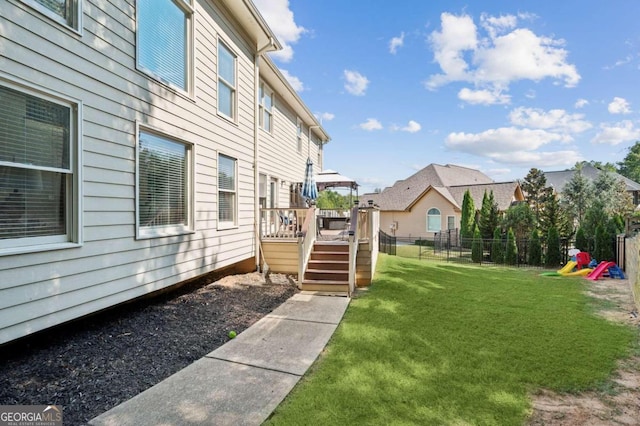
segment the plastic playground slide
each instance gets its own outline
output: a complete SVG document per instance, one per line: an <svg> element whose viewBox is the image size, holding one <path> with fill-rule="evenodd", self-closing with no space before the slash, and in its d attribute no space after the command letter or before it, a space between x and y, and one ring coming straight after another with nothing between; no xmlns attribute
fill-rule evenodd
<svg viewBox="0 0 640 426"><path fill-rule="evenodd" d="M585 276L587 275L593 271L593 269L588 268L585 268L571 272L563 274L560 275L564 276Z"/></svg>
<svg viewBox="0 0 640 426"><path fill-rule="evenodd" d="M606 261L602 261L593 271L588 274L585 278L591 280L596 280L602 277L602 276L610 267L615 266L616 266L615 262Z"/></svg>
<svg viewBox="0 0 640 426"><path fill-rule="evenodd" d="M571 260L567 262L567 263L564 267L557 271L557 273L561 275L565 275L572 272L575 267L577 266L577 262Z"/></svg>

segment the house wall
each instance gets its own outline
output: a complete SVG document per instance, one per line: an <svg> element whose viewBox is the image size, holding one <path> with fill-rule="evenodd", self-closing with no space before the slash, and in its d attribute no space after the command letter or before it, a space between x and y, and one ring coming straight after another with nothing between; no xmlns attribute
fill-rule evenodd
<svg viewBox="0 0 640 426"><path fill-rule="evenodd" d="M105 2L83 1L83 30L78 35L17 0L0 1L0 81L22 82L36 88L79 100L81 105L80 165L81 240L77 247L55 250L0 255L0 344L46 328L173 285L198 275L246 261L255 256L254 207L254 73L253 48L242 37L243 32L230 15L212 2L201 0L195 1L195 85L192 97L172 89L136 69L135 2L120 0ZM144 125L193 145L194 156L194 233L136 240L136 124ZM238 94L237 121L231 122L217 114L217 40L219 36L238 57ZM230 229L218 229L217 154L223 154L237 159L238 201L238 225ZM291 180L298 175L285 173L284 163L296 170L305 166L298 156L277 162L276 157L266 155L266 150L277 149L277 140L262 150L273 165L273 174ZM283 138L288 126L277 134Z"/></svg>
<svg viewBox="0 0 640 426"><path fill-rule="evenodd" d="M289 105L276 93L274 97L272 132L268 132L261 128L259 132L260 148L260 173L266 174L268 179L275 178L278 182L277 188L278 192L276 199L278 207L289 208L289 192L291 183L302 183L305 177L306 161L309 156L313 160L315 174L322 170L317 160L320 149L320 142L316 135L312 133L309 139L309 126L303 123L302 142L302 149L298 151L297 130L297 115Z"/></svg>
<svg viewBox="0 0 640 426"><path fill-rule="evenodd" d="M460 221L460 212L454 209L454 206L446 199L436 191L431 190L426 194L412 207L410 211L403 212L395 211L380 211L380 229L386 233L400 237L421 238L433 238L434 232L427 232L427 213L429 209L436 208L440 210L441 216L441 230L447 230L447 216L455 216L455 227L459 229ZM397 227L395 233L391 231L393 222L397 222Z"/></svg>

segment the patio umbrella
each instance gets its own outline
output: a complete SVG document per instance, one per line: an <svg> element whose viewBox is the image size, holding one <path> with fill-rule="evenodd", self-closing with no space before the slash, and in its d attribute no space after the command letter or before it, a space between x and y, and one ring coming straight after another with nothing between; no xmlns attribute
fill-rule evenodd
<svg viewBox="0 0 640 426"><path fill-rule="evenodd" d="M306 164L305 178L303 184L302 191L302 195L309 200L314 200L318 198L318 192L316 184L314 179L313 168L313 163L309 157Z"/></svg>

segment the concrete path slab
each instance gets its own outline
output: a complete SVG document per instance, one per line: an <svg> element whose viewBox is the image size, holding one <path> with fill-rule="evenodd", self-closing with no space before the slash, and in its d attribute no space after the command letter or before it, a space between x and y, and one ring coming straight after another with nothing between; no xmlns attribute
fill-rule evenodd
<svg viewBox="0 0 640 426"><path fill-rule="evenodd" d="M280 403L312 364L324 348L338 325L349 303L349 298L320 296L300 293L293 296L270 314L261 319L234 339L187 367L128 401L91 420L89 424L96 426L160 425L167 426L198 425L260 425Z"/></svg>
<svg viewBox="0 0 640 426"><path fill-rule="evenodd" d="M297 320L317 322L335 324L339 324L349 303L350 299L345 297L316 296L304 292L296 294L269 314L268 317L275 318L286 318L290 320Z"/></svg>
<svg viewBox="0 0 640 426"><path fill-rule="evenodd" d="M300 377L294 375L207 358L203 358L135 397L90 421L89 424L95 426L120 426L161 425L167 426L200 425L258 425L262 423L293 388Z"/></svg>
<svg viewBox="0 0 640 426"><path fill-rule="evenodd" d="M210 353L205 357L220 359L302 376L315 360L326 345L338 324L332 324L264 317L231 341Z"/></svg>

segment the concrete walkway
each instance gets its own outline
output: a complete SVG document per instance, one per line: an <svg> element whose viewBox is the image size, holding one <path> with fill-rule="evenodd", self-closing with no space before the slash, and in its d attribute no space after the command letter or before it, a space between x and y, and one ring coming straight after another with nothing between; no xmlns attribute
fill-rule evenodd
<svg viewBox="0 0 640 426"><path fill-rule="evenodd" d="M282 401L319 355L336 329L349 303L349 298L311 295L303 292L293 296L272 312L230 341L194 363L140 394L88 422L93 426L158 425L260 425Z"/></svg>

